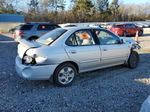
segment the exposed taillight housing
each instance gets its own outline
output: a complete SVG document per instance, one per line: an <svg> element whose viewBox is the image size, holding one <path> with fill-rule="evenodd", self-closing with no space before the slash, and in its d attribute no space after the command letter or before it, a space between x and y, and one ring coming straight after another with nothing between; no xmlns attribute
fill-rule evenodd
<svg viewBox="0 0 150 112"><path fill-rule="evenodd" d="M35 58L32 57L25 54L23 57L22 62L22 64L32 65L36 64Z"/></svg>
<svg viewBox="0 0 150 112"><path fill-rule="evenodd" d="M21 38L21 37L24 32L19 30L20 31L15 31L13 35L14 40L15 39L17 38Z"/></svg>
<svg viewBox="0 0 150 112"><path fill-rule="evenodd" d="M19 38L24 32L23 31L19 31L18 36L19 34Z"/></svg>

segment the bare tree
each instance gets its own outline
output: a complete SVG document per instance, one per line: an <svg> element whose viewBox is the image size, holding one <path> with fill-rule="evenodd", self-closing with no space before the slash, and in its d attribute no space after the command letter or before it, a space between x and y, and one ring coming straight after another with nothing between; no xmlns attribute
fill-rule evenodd
<svg viewBox="0 0 150 112"><path fill-rule="evenodd" d="M113 0L110 6L110 8L113 14L114 21L118 21L119 9L118 11L119 7L119 0Z"/></svg>

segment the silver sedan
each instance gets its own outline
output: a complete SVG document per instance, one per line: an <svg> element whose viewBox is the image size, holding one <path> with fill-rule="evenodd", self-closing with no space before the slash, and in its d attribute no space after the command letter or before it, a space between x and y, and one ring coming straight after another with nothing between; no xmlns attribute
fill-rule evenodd
<svg viewBox="0 0 150 112"><path fill-rule="evenodd" d="M62 86L66 86L72 83L78 73L90 71L94 70L123 64L128 66L129 68L133 68L137 67L139 60L139 56L135 49L139 47L137 43L133 40L128 38L121 38L109 31L105 29L88 27L78 28L79 27L73 28L59 28L52 31L44 35L37 40L33 42L22 40L18 46L18 55L16 58L16 70L18 74L22 77L26 79L35 80L43 80L52 79L57 85Z"/></svg>

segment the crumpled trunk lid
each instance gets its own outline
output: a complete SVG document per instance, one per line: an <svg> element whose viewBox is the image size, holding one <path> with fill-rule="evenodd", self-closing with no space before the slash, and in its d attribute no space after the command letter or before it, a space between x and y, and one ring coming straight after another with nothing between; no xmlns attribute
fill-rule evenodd
<svg viewBox="0 0 150 112"><path fill-rule="evenodd" d="M23 39L19 41L18 50L18 56L22 59L26 51L31 48L37 48L43 46L41 44L34 42L36 41L31 41L23 40Z"/></svg>

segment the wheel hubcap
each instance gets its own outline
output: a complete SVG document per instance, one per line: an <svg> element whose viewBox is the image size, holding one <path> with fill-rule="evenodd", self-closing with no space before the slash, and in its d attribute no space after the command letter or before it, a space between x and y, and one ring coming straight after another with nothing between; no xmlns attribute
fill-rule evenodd
<svg viewBox="0 0 150 112"><path fill-rule="evenodd" d="M74 79L75 71L70 67L65 67L61 69L58 75L58 79L60 83L64 84L68 84L69 83Z"/></svg>

